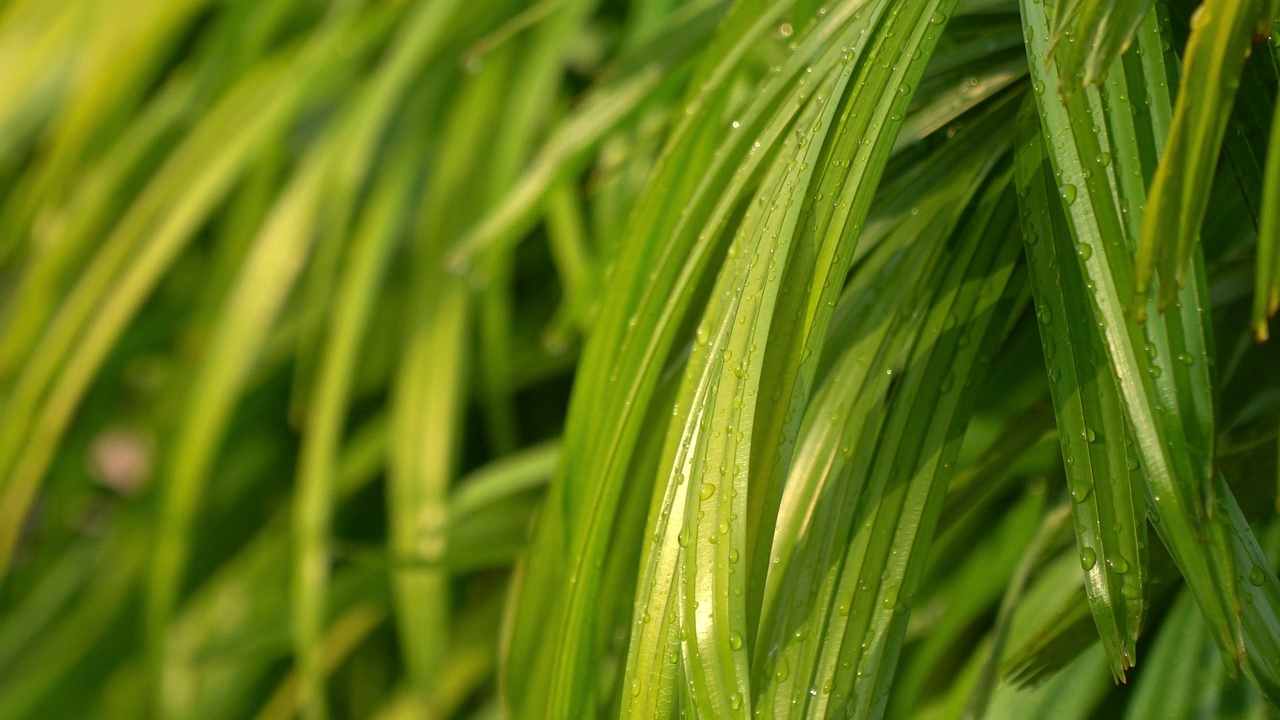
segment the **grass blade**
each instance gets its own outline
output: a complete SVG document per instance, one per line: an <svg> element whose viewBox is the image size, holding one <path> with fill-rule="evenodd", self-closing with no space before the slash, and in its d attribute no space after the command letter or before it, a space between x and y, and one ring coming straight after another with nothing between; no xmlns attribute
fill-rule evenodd
<svg viewBox="0 0 1280 720"><path fill-rule="evenodd" d="M1152 0L1068 0L1060 5L1054 21L1054 56L1059 60L1064 76L1073 78L1080 77L1082 86L1087 87L1101 83L1114 63L1129 47L1139 26L1152 7ZM1069 95L1076 89L1075 85L1069 83L1062 88Z"/></svg>
<svg viewBox="0 0 1280 720"><path fill-rule="evenodd" d="M1020 116L1017 167L1019 194L1023 204L1024 237L1032 287L1072 503L1071 508L1091 608L1114 676L1120 680L1135 662L1136 642L1142 627L1147 566L1145 554L1146 524L1144 485L1136 460L1129 455L1130 438L1122 398L1105 360L1107 348L1093 321L1090 296L1077 293L1086 287L1076 259L1077 251L1057 199L1057 188L1045 158L1038 117L1029 105Z"/></svg>
<svg viewBox="0 0 1280 720"><path fill-rule="evenodd" d="M1149 194L1149 206L1138 249L1135 279L1139 313L1157 273L1161 281L1159 297L1161 311L1173 303L1178 289L1187 281L1220 149L1243 66L1259 24L1270 3L1263 0L1206 0L1191 17L1191 34L1186 47L1178 99L1164 152Z"/></svg>
<svg viewBox="0 0 1280 720"><path fill-rule="evenodd" d="M979 358L999 336L1008 307L1001 298L1010 279L1017 249L1007 171L989 182L964 228L930 261L918 255L910 265L916 280L888 325L846 349L810 409L779 517L757 652L756 672L762 680L762 706L781 716L821 717L842 707L846 715L872 718L882 713L907 613L919 577L957 444L943 442L953 423L964 424L969 372L979 373ZM817 608L816 623L809 619L810 608Z"/></svg>
<svg viewBox="0 0 1280 720"><path fill-rule="evenodd" d="M1149 14L1138 34L1144 48L1137 74L1153 98L1152 111L1128 115L1130 104L1108 109L1106 97L1091 89L1059 102L1060 70L1037 61L1047 53L1049 5L1022 2L1042 129L1085 284L1071 292L1094 299L1093 316L1105 337L1111 371L1121 393L1137 453L1146 478L1151 518L1197 597L1225 657L1235 666L1243 660L1244 646L1231 546L1222 517L1217 517L1212 467L1213 413L1209 366L1212 355L1201 311L1206 306L1202 270L1192 275L1186 287L1175 291L1178 312L1155 316L1140 324L1133 268L1133 227L1140 222L1141 202L1133 195L1136 178L1145 177L1141 147L1162 147L1161 88L1168 94L1164 75L1156 70L1163 56L1155 14ZM1141 124L1148 140L1127 132L1127 121Z"/></svg>
<svg viewBox="0 0 1280 720"><path fill-rule="evenodd" d="M325 627L331 546L330 527L339 446L343 434L355 366L379 284L397 238L414 183L415 161L422 151L410 141L394 167L379 184L349 248L345 272L339 284L335 312L330 322L303 437L294 512L295 562L293 576L295 649L299 664L297 676L297 703L303 717L325 717L324 696L325 654L321 638Z"/></svg>
<svg viewBox="0 0 1280 720"><path fill-rule="evenodd" d="M147 295L243 169L255 148L289 121L316 88L312 83L334 73L332 47L345 39L359 43L360 31L347 38L338 32L318 36L301 52L288 53L249 76L172 158L116 228L81 277L26 362L6 403L4 428L0 435L0 472L4 473L0 506L0 575L7 566L18 528L57 443L95 371Z"/></svg>
<svg viewBox="0 0 1280 720"><path fill-rule="evenodd" d="M1255 336L1260 343L1269 337L1268 319L1280 311L1280 103L1277 103L1271 126L1270 138L1267 151L1257 246L1255 293L1253 303L1252 320ZM1276 64L1280 68L1280 31L1273 31L1269 47Z"/></svg>

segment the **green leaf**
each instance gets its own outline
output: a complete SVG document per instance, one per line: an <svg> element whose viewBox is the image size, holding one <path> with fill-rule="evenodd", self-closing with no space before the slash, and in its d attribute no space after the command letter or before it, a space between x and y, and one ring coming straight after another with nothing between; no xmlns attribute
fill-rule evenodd
<svg viewBox="0 0 1280 720"><path fill-rule="evenodd" d="M988 181L965 223L946 243L936 243L907 267L902 302L845 349L809 409L782 502L767 581L755 667L762 694L759 704L779 716L823 717L838 710L858 718L882 714L907 617L964 427L975 387L993 347L1002 337L1012 301L1003 295L1020 283L1011 277L1018 250L1008 170L1000 170ZM819 607L818 623L809 617Z"/></svg>
<svg viewBox="0 0 1280 720"><path fill-rule="evenodd" d="M1145 490L1137 459L1130 455L1131 437L1120 392L1107 363L1105 342L1093 320L1092 305L1076 257L1081 251L1074 245L1043 148L1039 120L1031 103L1020 116L1017 167L1019 195L1023 204L1023 229L1031 283L1071 498L1071 512L1090 604L1114 676L1120 681L1135 661L1136 642L1143 623L1144 589L1147 575Z"/></svg>
<svg viewBox="0 0 1280 720"><path fill-rule="evenodd" d="M1143 154L1161 148L1168 104L1160 34L1154 13L1149 14L1138 34L1144 53L1127 64L1124 73L1112 72L1107 87L1071 95L1064 104L1059 100L1060 72L1055 64L1047 68L1035 61L1047 51L1049 6L1022 2L1038 108L1059 194L1082 272L1072 294L1094 298L1091 314L1103 335L1111 372L1122 398L1136 453L1146 479L1151 519L1194 592L1228 662L1238 665L1244 658L1244 645L1231 544L1217 501L1212 472L1213 412L1209 367L1212 353L1203 315L1206 304L1201 263L1184 288L1174 291L1176 313L1156 314L1140 324L1132 269L1136 227L1141 227L1141 180L1152 161ZM1141 91L1153 97L1152 105L1136 106L1121 99Z"/></svg>
<svg viewBox="0 0 1280 720"><path fill-rule="evenodd" d="M966 720L973 720L984 717L997 681L997 671L1004 648L1014 610L1021 599L1029 578L1047 547L1051 545L1071 514L1069 507L1059 507L1047 515L1025 549L1023 555L1014 571L1000 605L990 641L989 654L978 675L973 693L962 717Z"/></svg>
<svg viewBox="0 0 1280 720"><path fill-rule="evenodd" d="M492 270L477 261L483 254L511 248L536 220L538 207L551 187L583 164L586 151L636 111L654 92L667 74L679 69L700 42L704 42L724 13L724 2L715 2L704 6L695 4L676 18L665 31L660 44L621 62L618 68L591 91L569 115L558 123L534 159L500 201L457 241L445 261L453 271L471 275L475 284L488 284Z"/></svg>
<svg viewBox="0 0 1280 720"><path fill-rule="evenodd" d="M1217 160L1244 63L1251 50L1254 36L1270 4L1261 0L1206 0L1191 16L1191 34L1186 47L1177 103L1163 155L1149 193L1148 221L1143 226L1137 257L1135 306L1142 312L1143 298L1151 292L1153 275L1160 277L1160 310L1174 303L1178 288L1187 282L1193 266L1194 251L1204 217Z"/></svg>
<svg viewBox="0 0 1280 720"><path fill-rule="evenodd" d="M1152 7L1152 0L1066 0L1058 7L1054 18L1053 53L1058 60L1064 76L1070 78L1081 77L1081 86L1087 87L1103 82L1116 59L1128 50L1139 26ZM1076 84L1068 83L1063 86L1064 93L1070 94L1077 89Z"/></svg>
<svg viewBox="0 0 1280 720"><path fill-rule="evenodd" d="M359 24L354 28L318 35L305 45L255 69L204 121L173 156L114 229L74 287L28 357L6 402L4 428L0 431L1 513L6 520L0 524L0 572L6 569L21 521L46 469L51 456L87 386L125 326L180 251L202 225L264 139L278 132L317 90L326 89L324 80L336 80L332 64L350 61L336 56L332 49L339 43L369 41L370 24Z"/></svg>
<svg viewBox="0 0 1280 720"><path fill-rule="evenodd" d="M1188 591L1179 595L1166 619L1166 624L1151 649L1149 657L1144 661L1143 672L1136 686L1135 696L1127 709L1127 716L1135 719L1153 717L1175 718L1191 716L1190 709L1194 706L1196 689L1201 686L1201 673L1207 669L1222 667L1217 661L1212 640L1199 613L1194 599Z"/></svg>
<svg viewBox="0 0 1280 720"><path fill-rule="evenodd" d="M1254 333L1259 341L1264 341L1269 337L1268 320L1280 310L1280 103L1277 103L1271 125L1271 130L1265 164L1265 176L1260 204L1261 214L1257 245L1255 292L1252 315ZM1280 31L1274 31L1269 46L1275 66L1280 69Z"/></svg>
<svg viewBox="0 0 1280 720"><path fill-rule="evenodd" d="M896 677L886 717L901 717L920 710L931 677L951 653L971 645L967 632L995 607L1041 522L1046 498L1046 484L1031 486L992 526L990 516L976 512L962 524L943 530L941 524L930 554L930 568L913 608L913 619L904 637L903 664ZM951 482L953 487L960 476L958 472Z"/></svg>
<svg viewBox="0 0 1280 720"><path fill-rule="evenodd" d="M347 265L338 286L336 312L332 315L317 376L313 402L309 409L300 454L298 485L294 500L294 636L299 665L296 681L297 703L305 716L322 717L326 714L323 698L328 652L322 640L326 616L334 488L339 448L346 420L355 366L379 287L406 212L416 170L412 160L421 149L413 141L405 143L399 161L378 185L347 252Z"/></svg>
<svg viewBox="0 0 1280 720"><path fill-rule="evenodd" d="M1085 592L1085 579L1080 570L1079 550L1073 547L1040 566L1032 583L1025 590L1009 629L1006 652L1002 658L1002 672L1007 683L1016 686L1031 686L1038 685L1078 660L1082 652L1099 645L1089 602ZM1110 661L1100 647L1098 657L1110 667Z"/></svg>
<svg viewBox="0 0 1280 720"><path fill-rule="evenodd" d="M794 84L816 53L842 25L839 16L827 18L742 114L737 131L726 134L727 122L720 119L727 88L727 76L754 41L766 32L785 7L780 3L768 9L746 3L732 13L704 56L702 95L692 99L636 209L618 258L603 280L607 290L595 331L585 349L569 414L563 472L556 480L515 597L519 599L505 662L516 670L508 679L508 693L521 712L581 715L592 702L589 680L598 645L593 635L599 568L609 544L618 502L659 374L697 289L710 272L708 261L723 251L722 227L760 163L772 154L794 111ZM749 153L756 138L770 151ZM747 158L747 167L735 174L739 159ZM777 108L784 108L781 118L769 118ZM720 194L731 181L736 189Z"/></svg>

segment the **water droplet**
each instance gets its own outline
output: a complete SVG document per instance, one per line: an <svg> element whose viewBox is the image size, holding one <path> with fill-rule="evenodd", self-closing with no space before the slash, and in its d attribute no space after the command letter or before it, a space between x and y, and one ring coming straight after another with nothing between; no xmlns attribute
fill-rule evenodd
<svg viewBox="0 0 1280 720"><path fill-rule="evenodd" d="M1103 151L1099 154L1096 159L1099 164L1104 167L1109 166L1111 159L1111 153Z"/></svg>
<svg viewBox="0 0 1280 720"><path fill-rule="evenodd" d="M1089 260L1092 254L1092 249L1090 245L1086 243L1079 243L1076 248L1078 256L1084 261Z"/></svg>
<svg viewBox="0 0 1280 720"><path fill-rule="evenodd" d="M1116 556L1107 559L1107 566L1117 574L1123 574L1129 571L1129 563L1122 557Z"/></svg>
<svg viewBox="0 0 1280 720"><path fill-rule="evenodd" d="M1077 194L1077 190L1075 186L1071 184L1064 184L1061 189L1061 196L1064 202L1068 205L1072 205L1075 201Z"/></svg>
<svg viewBox="0 0 1280 720"><path fill-rule="evenodd" d="M1080 557L1083 570L1088 571L1092 570L1096 563L1097 559L1096 552L1089 547L1082 548Z"/></svg>
<svg viewBox="0 0 1280 720"><path fill-rule="evenodd" d="M930 19L930 24L936 25L942 23L946 21L946 16L943 12L939 11L935 11L932 15Z"/></svg>
<svg viewBox="0 0 1280 720"><path fill-rule="evenodd" d="M1265 579L1265 572L1262 567L1255 565L1252 569L1249 576L1249 582L1255 586L1261 586Z"/></svg>
<svg viewBox="0 0 1280 720"><path fill-rule="evenodd" d="M1084 502L1089 496L1093 488L1088 482L1081 482L1071 487L1070 493L1074 501L1078 503ZM1068 464L1073 464L1073 462L1068 462Z"/></svg>
<svg viewBox="0 0 1280 720"><path fill-rule="evenodd" d="M706 500L712 497L715 492L715 486L713 483L705 482L701 485L699 496L701 500Z"/></svg>
<svg viewBox="0 0 1280 720"><path fill-rule="evenodd" d="M742 646L743 642L742 637L738 632L735 631L730 633L729 640L729 645L732 650L739 650Z"/></svg>

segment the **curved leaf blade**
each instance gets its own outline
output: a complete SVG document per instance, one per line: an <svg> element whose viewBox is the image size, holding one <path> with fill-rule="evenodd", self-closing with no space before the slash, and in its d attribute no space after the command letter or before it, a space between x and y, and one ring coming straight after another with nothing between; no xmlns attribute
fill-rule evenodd
<svg viewBox="0 0 1280 720"><path fill-rule="evenodd" d="M1136 459L1131 458L1127 448L1131 443L1122 398L1105 360L1107 349L1093 319L1090 302L1076 257L1077 251L1056 196L1058 191L1044 154L1039 119L1029 105L1020 116L1016 167L1029 272L1071 498L1071 509L1090 604L1114 678L1121 679L1135 661L1136 643L1142 625L1144 605L1146 523L1144 487Z"/></svg>
<svg viewBox="0 0 1280 720"><path fill-rule="evenodd" d="M1206 0L1191 16L1191 34L1186 47L1178 99L1164 153L1149 194L1148 222L1144 224L1136 260L1136 304L1140 313L1155 274L1160 278L1159 298L1161 311L1174 302L1178 288L1186 282L1192 267L1193 254L1209 198L1209 192L1235 94L1256 31L1271 3L1261 0Z"/></svg>
<svg viewBox="0 0 1280 720"><path fill-rule="evenodd" d="M1175 291L1177 310L1140 323L1133 274L1134 227L1141 227L1140 179L1152 158L1143 157L1142 148L1162 148L1168 88L1156 15L1149 14L1138 34L1145 51L1132 75L1144 85L1127 87L1129 96L1142 89L1154 98L1149 112L1117 95L1090 89L1060 101L1061 68L1040 62L1048 50L1050 3L1042 4L1025 0L1021 3L1043 131L1085 285L1073 292L1095 299L1091 311L1106 341L1107 359L1123 400L1136 451L1146 478L1151 518L1196 595L1224 655L1237 666L1245 656L1231 545L1222 518L1217 517L1211 462L1214 424L1209 367L1212 355L1202 310L1207 304L1200 264L1185 288ZM1120 83L1121 73L1113 73L1111 82Z"/></svg>

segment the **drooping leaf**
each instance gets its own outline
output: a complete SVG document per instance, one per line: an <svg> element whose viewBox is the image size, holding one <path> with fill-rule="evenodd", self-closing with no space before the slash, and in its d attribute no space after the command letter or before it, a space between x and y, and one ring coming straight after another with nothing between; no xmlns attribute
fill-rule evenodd
<svg viewBox="0 0 1280 720"><path fill-rule="evenodd" d="M1143 312L1143 299L1154 289L1152 278L1158 274L1160 310L1167 308L1193 271L1193 258L1221 145L1245 60L1251 50L1255 35L1275 13L1271 3L1264 0L1206 0L1191 16L1191 34L1185 51L1177 102L1162 158L1149 193L1149 211L1143 227L1137 256L1134 306Z"/></svg>
<svg viewBox="0 0 1280 720"><path fill-rule="evenodd" d="M1129 49L1138 27L1151 9L1152 0L1065 0L1058 6L1054 17L1053 52L1060 64L1064 77L1081 79L1078 83L1065 83L1062 89L1065 94L1071 94L1081 86L1089 86L1101 83L1116 60Z"/></svg>
<svg viewBox="0 0 1280 720"><path fill-rule="evenodd" d="M1268 320L1280 310L1280 102L1277 102L1271 124L1260 205L1261 213L1257 244L1256 275L1252 321L1255 335L1260 342L1269 337ZM1280 74L1280 30L1273 29L1269 49L1276 74Z"/></svg>
<svg viewBox="0 0 1280 720"><path fill-rule="evenodd" d="M1071 293L1094 299L1089 308L1108 348L1106 360L1119 391L1145 480L1155 526L1196 595L1228 661L1238 665L1244 658L1244 644L1230 539L1216 504L1212 465L1213 407L1209 369L1212 355L1202 311L1207 303L1200 269L1181 290L1175 288L1176 312L1151 314L1145 323L1139 323L1138 295L1132 273L1137 231L1141 226L1143 181L1163 140L1169 102L1160 31L1155 13L1149 13L1138 35L1144 54L1126 62L1125 72L1111 72L1106 88L1074 93L1064 103L1059 100L1060 68L1037 63L1047 50L1049 4L1022 3L1041 123L1061 203L1082 273ZM1153 97L1151 106L1122 102L1121 98L1142 91Z"/></svg>
<svg viewBox="0 0 1280 720"><path fill-rule="evenodd" d="M1017 255L1008 170L1000 170L987 183L965 222L946 243L934 242L925 262L910 263L901 283L904 301L894 310L889 306L844 350L808 411L781 507L765 593L755 671L763 692L759 703L779 716L823 717L834 711L857 717L878 717L883 711L906 620L958 446L957 430L963 427L985 356L1002 337L1012 301L1004 297Z"/></svg>
<svg viewBox="0 0 1280 720"><path fill-rule="evenodd" d="M1120 680L1135 662L1136 642L1142 627L1147 567L1145 489L1136 458L1130 455L1131 437L1120 392L1106 362L1106 345L1092 317L1091 302L1076 257L1078 253L1057 198L1057 187L1043 151L1039 119L1033 106L1027 105L1020 117L1017 168L1019 194L1023 202L1023 231L1032 288L1071 498L1071 510L1091 607L1114 676Z"/></svg>

